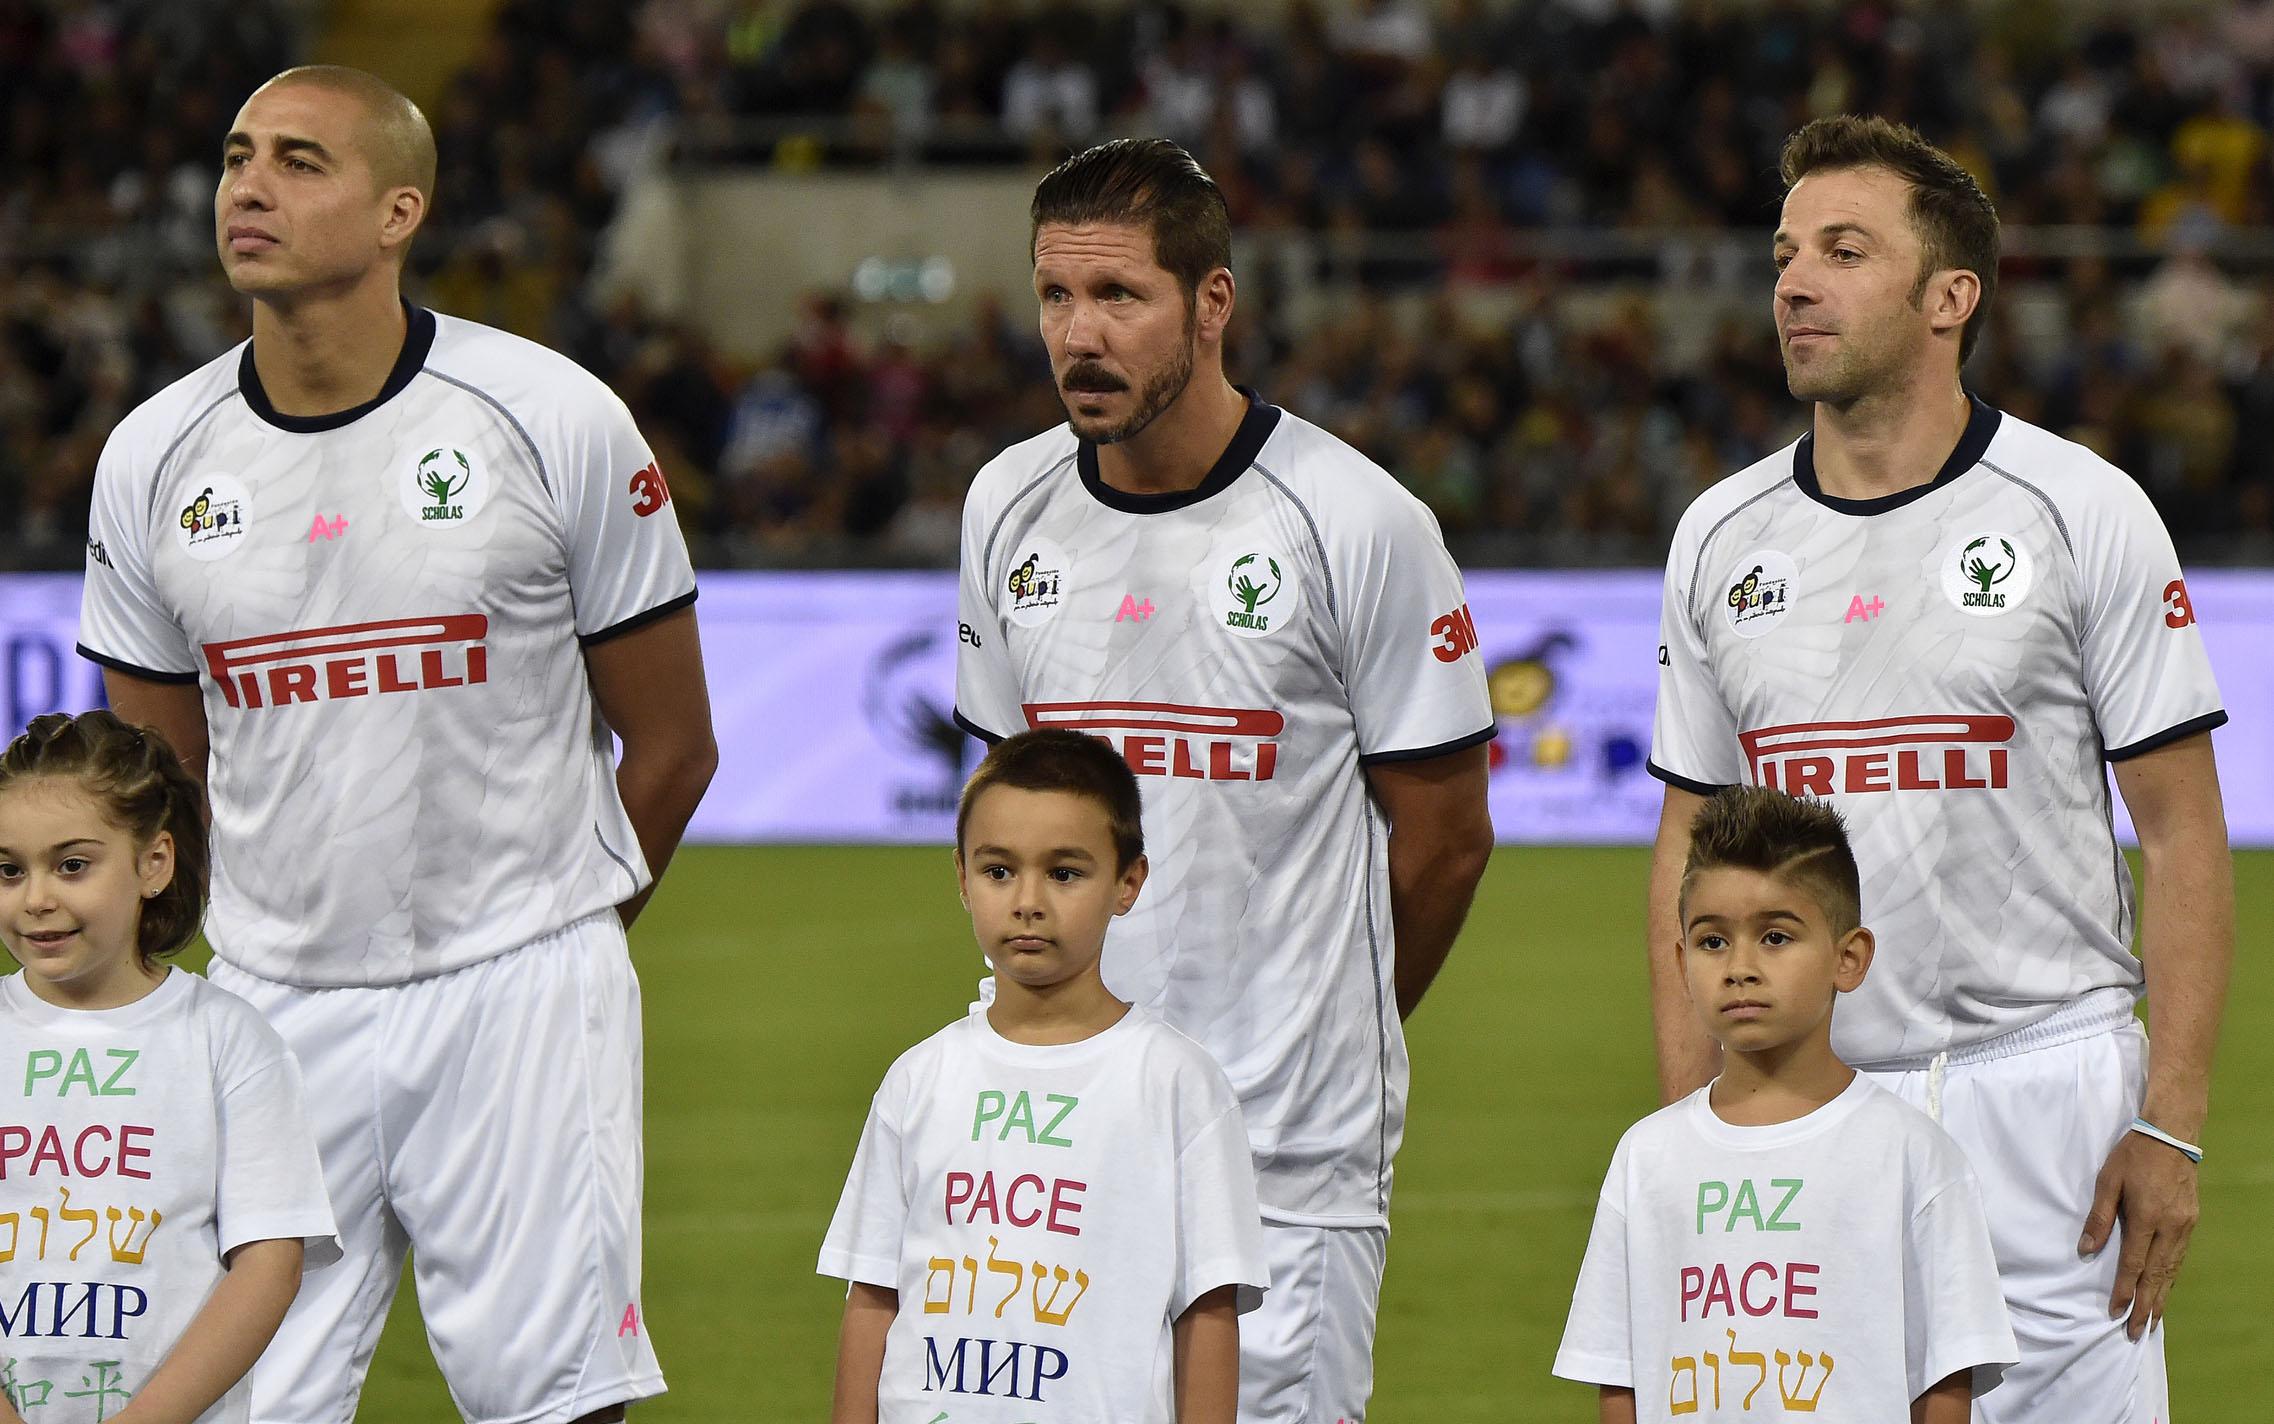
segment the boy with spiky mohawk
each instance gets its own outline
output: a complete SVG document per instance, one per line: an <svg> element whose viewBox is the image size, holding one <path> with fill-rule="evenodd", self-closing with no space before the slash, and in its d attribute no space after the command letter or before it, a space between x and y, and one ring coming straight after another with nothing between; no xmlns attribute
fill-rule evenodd
<svg viewBox="0 0 2274 1424"><path fill-rule="evenodd" d="M1554 1373L1600 1386L1604 1424L1749 1417L1773 1378L1780 1406L1844 1420L1966 1424L1973 1402L2017 1356L1977 1187L1960 1150L1931 1119L1876 1086L1833 1054L1830 1035L1834 998L1861 985L1874 953L1873 933L1861 926L1858 871L1839 815L1824 804L1747 786L1714 795L1695 818L1680 894L1677 955L1698 1019L1724 1050L1719 1077L1631 1128L1613 1155Z"/></svg>
<svg viewBox="0 0 2274 1424"><path fill-rule="evenodd" d="M1254 1309L1267 1282L1260 1211L1241 1110L1223 1071L1196 1042L1108 990L1098 967L1108 925L1132 907L1147 877L1137 780L1124 759L1103 741L1062 729L1022 732L995 745L966 787L958 813L956 863L961 897L997 980L992 1001L901 1055L877 1093L818 1268L848 1281L831 1424L1054 1424L1233 1424L1240 1382L1239 1313Z"/></svg>

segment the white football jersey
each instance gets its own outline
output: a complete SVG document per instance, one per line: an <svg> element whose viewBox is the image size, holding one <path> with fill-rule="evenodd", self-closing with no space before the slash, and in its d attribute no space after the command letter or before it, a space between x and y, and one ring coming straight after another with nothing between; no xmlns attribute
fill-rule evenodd
<svg viewBox="0 0 2274 1424"><path fill-rule="evenodd" d="M2226 719L2172 545L2144 491L2092 452L1977 402L1966 434L1932 483L1877 500L1840 500L1820 491L1809 438L1712 487L1685 513L1668 558L1652 770L1667 782L1701 793L1745 781L1830 800L1845 815L1862 876L1862 913L1879 946L1870 974L1834 1015L1834 1045L1850 1063L1887 1066L2018 1030L2095 988L2141 989L2142 969L2132 950L2134 888L2114 840L2104 765L2221 725Z"/></svg>
<svg viewBox="0 0 2274 1424"><path fill-rule="evenodd" d="M611 740L590 693L581 647L690 604L695 582L661 473L621 402L598 380L555 352L508 334L414 308L401 358L374 401L327 418L281 416L261 391L249 343L166 388L119 424L97 467L80 639L86 657L147 679L200 683L209 731L215 874L207 934L223 959L261 977L310 987L386 984L444 972L511 949L633 895L650 877L615 786Z"/></svg>
<svg viewBox="0 0 2274 1424"><path fill-rule="evenodd" d="M1164 497L1123 494L1099 480L1094 449L1063 427L1010 448L980 472L966 501L961 566L957 720L988 740L1031 727L1071 727L1109 740L1140 776L1151 876L1133 912L1113 923L1102 964L1109 986L1203 1043L1224 1067L1242 1101L1266 1213L1287 1221L1382 1221L1404 1113L1408 1066L1395 1002L1385 823L1368 795L1364 764L1439 756L1489 740L1495 727L1459 574L1427 509L1356 451L1309 423L1256 401L1224 455L1197 489Z"/></svg>

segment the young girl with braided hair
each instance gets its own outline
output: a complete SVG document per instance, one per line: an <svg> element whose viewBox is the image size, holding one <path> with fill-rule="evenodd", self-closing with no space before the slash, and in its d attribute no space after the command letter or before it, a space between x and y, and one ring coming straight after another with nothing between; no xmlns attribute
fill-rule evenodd
<svg viewBox="0 0 2274 1424"><path fill-rule="evenodd" d="M302 1269L337 1259L334 1229L295 1063L274 1031L243 1001L166 962L198 933L209 873L202 791L160 736L99 712L39 717L0 754L0 941L22 969L0 980L0 1254L0 1424L242 1424L250 1414L244 1379L298 1290Z"/></svg>

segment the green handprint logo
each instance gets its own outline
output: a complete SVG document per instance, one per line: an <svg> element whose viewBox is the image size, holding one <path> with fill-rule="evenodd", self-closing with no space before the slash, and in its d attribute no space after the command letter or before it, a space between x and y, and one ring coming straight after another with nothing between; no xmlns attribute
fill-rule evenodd
<svg viewBox="0 0 2274 1424"><path fill-rule="evenodd" d="M470 478L470 464L465 455L458 450L438 448L427 453L418 463L417 476L421 487L434 505L446 504L464 490ZM455 461L457 470L454 476L443 460L445 454Z"/></svg>
<svg viewBox="0 0 2274 1424"><path fill-rule="evenodd" d="M1227 586L1246 614L1253 615L1259 606L1270 601L1278 595L1282 582L1281 570L1275 559L1250 553L1234 561ZM1255 567L1260 559L1262 567Z"/></svg>
<svg viewBox="0 0 2274 1424"><path fill-rule="evenodd" d="M2004 562L2000 564L1981 557L1975 552L1991 542L1989 535L1972 541L1961 553L1961 570L1967 578L1973 581L1981 593L1987 594L1994 585L2002 583L2011 576L2018 562L2014 549L2010 542L2000 537L1997 542L2003 552Z"/></svg>

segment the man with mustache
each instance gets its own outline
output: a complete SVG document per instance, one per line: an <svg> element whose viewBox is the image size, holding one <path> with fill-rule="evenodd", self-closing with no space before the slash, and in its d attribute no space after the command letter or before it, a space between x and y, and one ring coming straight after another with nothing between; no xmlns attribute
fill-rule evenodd
<svg viewBox="0 0 2274 1424"><path fill-rule="evenodd" d="M1042 180L1031 208L1034 292L1067 424L1009 449L979 472L966 502L962 554L957 721L989 742L1032 726L1074 727L1109 740L1147 783L1144 832L1154 855L1151 894L1113 928L1102 965L1109 986L1203 1043L1221 1062L1239 1095L1259 1177L1271 1290L1241 1330L1241 1421L1364 1420L1393 1158L1402 1130L1408 1070L1401 1026L1446 958L1490 853L1485 746L1495 728L1461 581L1430 512L1362 454L1226 379L1222 346L1235 301L1226 206L1211 178L1181 149L1163 140L1120 140L1075 156Z"/></svg>
<svg viewBox="0 0 2274 1424"><path fill-rule="evenodd" d="M1667 785L1651 885L1648 935L1662 1095L1672 1102L1713 1077L1718 1052L1688 1010L1675 956L1677 892L1701 798L1741 781L1832 800L1847 820L1881 954L1834 1022L1836 1052L1942 1122L1979 1174L2021 1360L1976 1406L1988 1424L2149 1424L2170 1419L2159 1323L2194 1222L2209 1072L2233 948L2233 883L2210 732L2226 720L2172 542L2142 488L2097 455L1970 397L1959 375L1980 334L1997 277L1998 216L1972 177L1907 126L1841 115L1810 123L1786 143L1774 313L1791 394L1814 404L1811 435L1705 492L1683 518L1668 562L1652 769ZM2146 878L2137 958L2133 883L2114 841L2105 762L2137 826ZM2133 1011L2144 990L2156 1036L2152 1061Z"/></svg>

